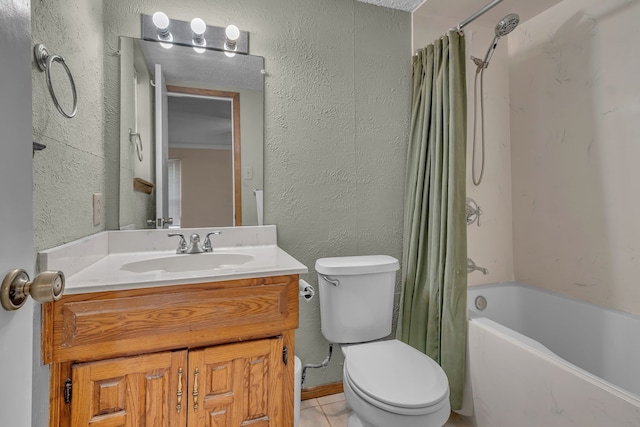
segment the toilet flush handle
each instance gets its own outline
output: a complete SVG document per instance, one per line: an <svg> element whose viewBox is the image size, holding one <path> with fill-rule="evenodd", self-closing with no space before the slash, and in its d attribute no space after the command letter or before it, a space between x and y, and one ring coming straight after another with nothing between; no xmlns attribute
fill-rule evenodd
<svg viewBox="0 0 640 427"><path fill-rule="evenodd" d="M339 279L332 278L323 274L320 274L320 278L321 277L328 283L334 286L339 286L340 284L340 283Z"/></svg>

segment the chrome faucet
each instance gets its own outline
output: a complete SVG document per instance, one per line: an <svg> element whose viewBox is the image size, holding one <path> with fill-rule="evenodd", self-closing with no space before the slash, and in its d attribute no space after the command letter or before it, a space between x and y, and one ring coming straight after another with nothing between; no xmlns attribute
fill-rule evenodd
<svg viewBox="0 0 640 427"><path fill-rule="evenodd" d="M207 234L205 240L203 250L204 248L204 252L213 252L213 247L212 245L210 236L213 235L219 235L223 233L219 231L215 231Z"/></svg>
<svg viewBox="0 0 640 427"><path fill-rule="evenodd" d="M205 251L200 241L200 237L197 233L193 233L190 237L190 242L186 252L188 254L196 254L205 252Z"/></svg>
<svg viewBox="0 0 640 427"><path fill-rule="evenodd" d="M469 258L467 258L467 274L471 273L475 271L479 271L483 273L485 275L489 274L488 269L481 267L477 266L473 260Z"/></svg>
<svg viewBox="0 0 640 427"><path fill-rule="evenodd" d="M196 254L208 252L212 252L213 250L210 237L212 235L219 235L222 233L219 231L215 231L207 234L205 240L204 245L201 244L200 237L198 233L193 233L190 237L190 241L188 245L187 244L183 234L177 233L169 233L168 236L173 237L175 236L180 237L179 245L176 251L177 254Z"/></svg>
<svg viewBox="0 0 640 427"><path fill-rule="evenodd" d="M168 226L173 224L173 218L157 218L155 219L150 219L146 221L148 227L163 228L169 228Z"/></svg>
<svg viewBox="0 0 640 427"><path fill-rule="evenodd" d="M177 254L183 254L187 253L187 245L183 234L177 233L169 233L167 236L172 237L176 236L181 238L180 239L179 245L176 251Z"/></svg>

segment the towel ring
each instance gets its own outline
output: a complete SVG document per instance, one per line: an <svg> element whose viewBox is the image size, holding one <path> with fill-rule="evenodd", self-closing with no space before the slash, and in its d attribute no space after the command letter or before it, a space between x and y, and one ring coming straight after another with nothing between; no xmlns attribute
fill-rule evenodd
<svg viewBox="0 0 640 427"><path fill-rule="evenodd" d="M141 139L141 136L139 132L134 132L130 127L129 130L129 139L132 144L134 144L136 151L137 156L140 162L144 161L143 160L143 147Z"/></svg>
<svg viewBox="0 0 640 427"><path fill-rule="evenodd" d="M78 101L76 87L72 74L63 57L59 55L49 55L49 54L45 46L41 44L37 44L34 48L34 52L36 63L41 71L44 71L46 75L46 79L49 92L58 111L64 116L68 118L73 118L76 114ZM51 70L53 62L57 62L61 64L65 70L70 83L73 97L73 108L71 113L67 113L60 104L54 91L51 79Z"/></svg>

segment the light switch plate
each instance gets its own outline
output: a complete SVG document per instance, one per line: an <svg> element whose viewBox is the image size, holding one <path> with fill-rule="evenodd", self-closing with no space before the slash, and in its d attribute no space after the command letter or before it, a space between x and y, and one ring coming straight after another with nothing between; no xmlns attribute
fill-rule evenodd
<svg viewBox="0 0 640 427"><path fill-rule="evenodd" d="M246 180L252 180L253 178L253 168L250 166L245 166L243 169L243 179Z"/></svg>
<svg viewBox="0 0 640 427"><path fill-rule="evenodd" d="M93 226L97 226L101 224L102 214L102 193L94 193L93 196Z"/></svg>

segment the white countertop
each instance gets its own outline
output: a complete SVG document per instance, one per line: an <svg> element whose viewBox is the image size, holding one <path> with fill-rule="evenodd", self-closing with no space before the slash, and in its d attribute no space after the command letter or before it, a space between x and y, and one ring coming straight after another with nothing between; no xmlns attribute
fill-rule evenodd
<svg viewBox="0 0 640 427"><path fill-rule="evenodd" d="M96 234L40 253L39 258L40 271L51 270L61 270L66 276L65 294L70 294L155 287L191 283L199 283L259 277L307 273L309 269L277 246L276 241L275 226L260 226L201 229L184 229L129 231L109 231ZM122 268L127 264L138 261L170 256L187 257L207 256L206 254L176 255L177 240L166 237L169 232L183 233L188 242L190 233L196 232L204 239L206 232L215 231L222 231L223 235L213 236L214 253L251 255L254 259L238 265L217 267L206 270L179 272L168 272L160 269L141 273L132 272ZM218 243L228 246L215 246L218 237Z"/></svg>

